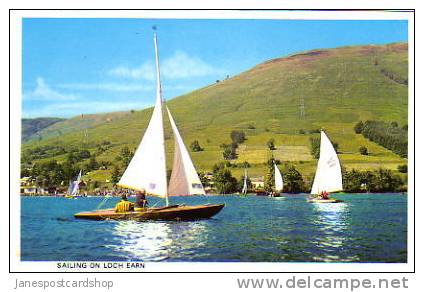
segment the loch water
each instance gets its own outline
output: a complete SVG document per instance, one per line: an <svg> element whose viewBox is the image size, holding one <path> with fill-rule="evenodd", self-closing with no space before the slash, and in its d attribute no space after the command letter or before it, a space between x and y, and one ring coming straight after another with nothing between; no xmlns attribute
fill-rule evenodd
<svg viewBox="0 0 424 292"><path fill-rule="evenodd" d="M116 221L91 221L75 219L72 214L95 209L104 199L99 197L90 197L74 199L68 199L57 197L21 197L21 261L114 261L239 262L363 262L367 263L382 262L392 262L403 263L407 262L407 194L346 194L334 196L345 201L337 204L315 204L307 202L307 195L300 195L287 195L283 198L274 198L255 196L242 197L237 195L215 196L171 197L172 204L182 204L191 205L213 203L225 203L225 208L212 219L197 221L154 222ZM116 204L118 198L109 198L102 208L110 208ZM149 197L150 206L162 204L162 199Z"/></svg>

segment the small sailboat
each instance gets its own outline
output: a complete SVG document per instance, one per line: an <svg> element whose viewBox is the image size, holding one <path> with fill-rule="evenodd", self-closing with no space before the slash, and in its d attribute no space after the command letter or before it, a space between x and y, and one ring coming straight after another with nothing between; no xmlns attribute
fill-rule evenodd
<svg viewBox="0 0 424 292"><path fill-rule="evenodd" d="M336 152L331 142L325 133L321 129L320 154L318 164L313 183L311 191L312 198L307 201L317 203L335 203L342 202L342 200L333 199L328 197L328 194L332 192L338 192L343 190L342 179L342 175L340 162Z"/></svg>
<svg viewBox="0 0 424 292"><path fill-rule="evenodd" d="M247 189L248 191L247 180L248 176L247 175L247 169L245 168L244 174L244 178L243 187L241 192L242 196L247 196Z"/></svg>
<svg viewBox="0 0 424 292"><path fill-rule="evenodd" d="M121 213L115 212L114 209L100 210L75 214L75 218L101 220L107 219L126 220L193 220L209 218L215 215L223 208L225 204L211 204L194 206L176 205L169 205L169 196L205 195L205 191L169 109L165 105L175 140L174 160L169 185L167 185L166 162L163 117L163 108L164 102L162 98L157 40L156 33L154 39L157 84L156 91L156 102L151 119L141 142L118 184L122 187L134 190L145 190L147 194L158 196L165 199L166 206Z"/></svg>
<svg viewBox="0 0 424 292"><path fill-rule="evenodd" d="M64 198L75 199L79 194L79 185L81 181L82 174L82 170L81 169L75 181L70 181L70 183L67 194L65 194Z"/></svg>
<svg viewBox="0 0 424 292"><path fill-rule="evenodd" d="M283 190L284 184L282 175L279 169L275 163L274 161L274 182L275 190L268 196L273 197L280 197L280 195Z"/></svg>

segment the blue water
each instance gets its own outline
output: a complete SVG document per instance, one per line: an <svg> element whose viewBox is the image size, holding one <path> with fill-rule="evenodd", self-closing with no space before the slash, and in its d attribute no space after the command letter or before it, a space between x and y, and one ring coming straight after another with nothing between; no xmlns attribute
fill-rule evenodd
<svg viewBox="0 0 424 292"><path fill-rule="evenodd" d="M172 203L200 204L211 203L226 203L225 208L212 219L200 221L181 222L86 221L72 218L74 213L95 209L103 199L94 197L72 200L61 198L35 197L22 197L21 232L21 256L23 261L136 261L210 261L233 262L313 262L321 261L340 262L407 262L407 196L399 194L348 194L337 196L346 202L337 204L312 204L306 202L306 195L289 195L283 199L253 196L245 198L233 196L197 197L182 197L172 198ZM114 206L118 199L114 198L107 202L104 208ZM150 205L155 204L158 199L150 197Z"/></svg>

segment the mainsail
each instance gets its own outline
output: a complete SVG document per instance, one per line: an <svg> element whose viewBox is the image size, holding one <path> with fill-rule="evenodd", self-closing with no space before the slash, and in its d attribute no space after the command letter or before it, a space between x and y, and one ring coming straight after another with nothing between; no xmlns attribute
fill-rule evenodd
<svg viewBox="0 0 424 292"><path fill-rule="evenodd" d="M192 195L204 195L205 193L204 189L188 152L185 146L174 120L168 108L167 109L169 118L173 132L175 141L174 159L173 166L171 176L169 184L168 194L171 196Z"/></svg>
<svg viewBox="0 0 424 292"><path fill-rule="evenodd" d="M242 192L242 194L247 194L247 170L245 167L244 180Z"/></svg>
<svg viewBox="0 0 424 292"><path fill-rule="evenodd" d="M173 118L168 108L167 111L175 139L175 147L173 168L168 189L167 183L165 147L162 105L163 104L161 88L159 62L157 40L155 33L154 37L156 66L157 72L157 83L156 102L150 122L141 142L128 166L118 184L120 186L136 190L145 189L148 194L156 195L167 199L169 194L171 196L186 195L205 194L202 184L199 178L186 148Z"/></svg>
<svg viewBox="0 0 424 292"><path fill-rule="evenodd" d="M82 171L80 170L79 174L76 180L75 181L71 181L68 190L68 194L72 196L74 196L78 195L79 189L79 185L81 181Z"/></svg>
<svg viewBox="0 0 424 292"><path fill-rule="evenodd" d="M159 66L159 60L157 50L157 40L154 34L155 56L157 73L156 102L150 122L140 144L127 168L119 181L118 185L124 187L137 190L144 189L149 194L156 195L162 197L167 197L167 182L166 171L165 148L163 120L162 107L162 97Z"/></svg>
<svg viewBox="0 0 424 292"><path fill-rule="evenodd" d="M342 180L341 165L336 152L331 142L325 133L321 130L320 155L316 172L311 192L311 194L318 194L325 191L328 192L335 192L343 190Z"/></svg>
<svg viewBox="0 0 424 292"><path fill-rule="evenodd" d="M275 187L275 191L277 192L281 192L283 189L283 179L280 171L275 163L274 164L274 173Z"/></svg>

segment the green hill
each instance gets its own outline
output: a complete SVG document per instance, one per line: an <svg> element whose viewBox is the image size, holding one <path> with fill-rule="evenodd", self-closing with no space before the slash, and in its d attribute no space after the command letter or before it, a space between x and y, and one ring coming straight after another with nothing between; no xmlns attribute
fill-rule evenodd
<svg viewBox="0 0 424 292"><path fill-rule="evenodd" d="M205 151L192 153L193 161L199 170L210 170L213 164L222 160L222 150L219 145L230 142L230 132L235 129L245 131L248 140L239 146L237 162L247 161L252 164L250 175L263 175L265 170L264 162L271 156L265 143L271 138L275 139L277 148L274 155L282 161L291 161L309 181L315 170L316 162L309 153L309 138L316 134L300 134L316 129L324 128L331 139L339 144L340 157L345 168L370 169L385 167L395 170L399 164L406 163L405 159L355 133L353 127L360 120L396 121L400 126L407 124L408 104L408 47L406 42L386 45L373 45L314 50L268 61L229 79L218 82L171 100L167 103L172 112L187 146L196 138ZM141 111L79 116L57 123L40 131L41 139L33 140L23 144L22 150L33 149L38 146L55 145L80 147L84 143L88 149L94 153L99 142L106 140L112 143L107 150L97 155L97 161L107 160L116 163L114 158L122 147L129 146L131 150L139 143L152 111L150 107ZM168 156L172 157L173 140L169 124L166 120L166 136ZM89 176L102 181L110 176L110 170L93 171ZM366 156L360 155L358 149L362 144L368 148L370 155ZM242 168L232 171L237 176L241 176ZM63 160L65 155L52 156L59 161Z"/></svg>
<svg viewBox="0 0 424 292"><path fill-rule="evenodd" d="M26 118L22 119L22 141L26 141L31 139L32 138L38 138L37 135L40 131L56 123L64 120L65 119L57 118L43 118L25 119Z"/></svg>

